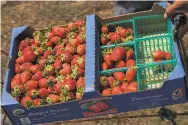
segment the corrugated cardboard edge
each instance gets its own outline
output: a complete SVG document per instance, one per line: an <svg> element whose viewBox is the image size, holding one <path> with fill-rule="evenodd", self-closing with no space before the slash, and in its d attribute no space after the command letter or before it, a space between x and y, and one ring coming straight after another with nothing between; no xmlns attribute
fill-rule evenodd
<svg viewBox="0 0 188 125"><path fill-rule="evenodd" d="M156 14L164 14L165 10L165 9L156 3L155 2L151 10L144 11L133 13L123 15L110 17L106 18L102 18L103 22L108 23L108 22L112 22L115 21L113 22L117 21L126 20L139 16L156 15L154 14L158 15Z"/></svg>

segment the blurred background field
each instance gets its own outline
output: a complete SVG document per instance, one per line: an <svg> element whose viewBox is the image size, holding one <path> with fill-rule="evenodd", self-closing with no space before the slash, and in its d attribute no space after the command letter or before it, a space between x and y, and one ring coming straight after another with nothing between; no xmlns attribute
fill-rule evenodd
<svg viewBox="0 0 188 125"><path fill-rule="evenodd" d="M52 2L36 2L8 2L1 7L1 49L7 52L9 51L10 41L11 34L12 28L21 26L30 25L36 29L41 29L46 27L50 25L62 25L82 19L88 14L92 14L95 13L102 17L109 17L114 15L114 2L96 1L88 2L84 1L80 2ZM127 118L108 120L102 120L85 122L73 123L54 123L52 124L73 125L171 125L171 122L167 121L161 121L159 117L147 117L143 118ZM108 117L108 118L139 115L139 116L146 115L156 115L159 108L153 108L151 109L139 110L137 111L112 115L100 116L104 118ZM170 106L167 107L179 113L188 113L188 103L182 104ZM8 58L6 55L1 54L1 79L3 82ZM176 122L180 125L188 125L188 115L178 115ZM188 55L188 34L184 37L185 43L187 50ZM7 125L12 125L7 119L5 123Z"/></svg>

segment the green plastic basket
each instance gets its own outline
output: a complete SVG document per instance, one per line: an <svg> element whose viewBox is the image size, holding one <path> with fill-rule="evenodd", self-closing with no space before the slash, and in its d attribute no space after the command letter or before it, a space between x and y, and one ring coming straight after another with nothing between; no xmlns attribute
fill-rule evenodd
<svg viewBox="0 0 188 125"><path fill-rule="evenodd" d="M99 49L99 64L101 64L102 60L102 55L101 53L103 49L112 48L116 47L117 46L125 46L123 47L132 46L134 49L135 53L135 57L137 69L137 77L136 79L138 83L138 91L142 91L152 89L156 89L160 88L173 70L177 63L176 56L173 45L172 28L172 27L171 23L169 19L164 19L163 15L152 15L150 16L145 16L133 18L132 20L124 20L122 21L109 23L110 29L113 29L114 26L123 26L127 27L128 26L132 28L133 28L134 34L134 40L130 42L105 46L100 46ZM156 50L160 50L164 51L169 52L173 55L171 60L165 60L161 62L153 62L152 55L152 53ZM99 76L102 75L108 76L115 72L120 71L126 72L127 68L126 67L124 68L116 69L112 69L99 72Z"/></svg>

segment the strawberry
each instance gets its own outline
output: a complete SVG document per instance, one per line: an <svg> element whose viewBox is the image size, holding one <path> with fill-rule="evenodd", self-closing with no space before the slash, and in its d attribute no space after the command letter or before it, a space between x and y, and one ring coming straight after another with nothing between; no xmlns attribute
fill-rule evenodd
<svg viewBox="0 0 188 125"><path fill-rule="evenodd" d="M61 42L61 38L57 36L55 36L51 38L50 41L52 44L56 44L55 45L60 43Z"/></svg>
<svg viewBox="0 0 188 125"><path fill-rule="evenodd" d="M112 87L113 87L113 85L115 78L110 76L110 77L107 78L109 86Z"/></svg>
<svg viewBox="0 0 188 125"><path fill-rule="evenodd" d="M29 91L33 89L36 89L38 87L39 83L38 81L30 80L25 84L25 87L28 92Z"/></svg>
<svg viewBox="0 0 188 125"><path fill-rule="evenodd" d="M46 99L46 101L50 104L55 103L60 101L60 96L53 94L52 94L48 95L48 97Z"/></svg>
<svg viewBox="0 0 188 125"><path fill-rule="evenodd" d="M39 81L43 76L42 72L40 71L38 71L34 74L33 75L31 79L32 80Z"/></svg>
<svg viewBox="0 0 188 125"><path fill-rule="evenodd" d="M20 64L18 63L15 64L15 70L14 68L15 73L21 73Z"/></svg>
<svg viewBox="0 0 188 125"><path fill-rule="evenodd" d="M48 33L45 33L47 39L50 40L53 36L54 38L54 34L50 32L46 32Z"/></svg>
<svg viewBox="0 0 188 125"><path fill-rule="evenodd" d="M100 85L103 89L104 88L108 87L108 80L106 76L100 76Z"/></svg>
<svg viewBox="0 0 188 125"><path fill-rule="evenodd" d="M74 80L66 80L64 85L62 86L65 88L69 91L73 91L74 90L76 85L76 81Z"/></svg>
<svg viewBox="0 0 188 125"><path fill-rule="evenodd" d="M68 29L63 27L59 27L58 31L57 29L58 33L58 36L62 38L66 38L65 37L68 31Z"/></svg>
<svg viewBox="0 0 188 125"><path fill-rule="evenodd" d="M46 63L46 59L41 59L39 62L39 66L44 67L45 63Z"/></svg>
<svg viewBox="0 0 188 125"><path fill-rule="evenodd" d="M70 23L67 25L69 30L74 28L78 27L78 24L76 23Z"/></svg>
<svg viewBox="0 0 188 125"><path fill-rule="evenodd" d="M77 63L80 68L85 69L85 58L81 57L77 59Z"/></svg>
<svg viewBox="0 0 188 125"><path fill-rule="evenodd" d="M122 27L118 27L116 30L117 33L122 37L126 38L128 35L128 30Z"/></svg>
<svg viewBox="0 0 188 125"><path fill-rule="evenodd" d="M26 61L25 60L23 55L21 56L16 59L16 63L21 64L22 64Z"/></svg>
<svg viewBox="0 0 188 125"><path fill-rule="evenodd" d="M76 47L80 44L78 39L72 39L71 42L70 42L73 47Z"/></svg>
<svg viewBox="0 0 188 125"><path fill-rule="evenodd" d="M24 49L22 52L24 54L26 54L28 52L32 52L33 51L32 46L28 46L25 48Z"/></svg>
<svg viewBox="0 0 188 125"><path fill-rule="evenodd" d="M80 44L84 44L85 42L85 35L79 34L76 38L79 42Z"/></svg>
<svg viewBox="0 0 188 125"><path fill-rule="evenodd" d="M96 113L101 111L100 105L96 103L97 104L91 105L89 105L88 108L90 110L93 112L97 112Z"/></svg>
<svg viewBox="0 0 188 125"><path fill-rule="evenodd" d="M78 92L76 92L76 98L77 100L81 100L83 96L83 94Z"/></svg>
<svg viewBox="0 0 188 125"><path fill-rule="evenodd" d="M77 21L76 23L78 27L83 27L85 25L85 21L83 20L79 20L81 21Z"/></svg>
<svg viewBox="0 0 188 125"><path fill-rule="evenodd" d="M109 107L106 103L102 102L97 102L97 105L100 105L100 109L105 110L109 108Z"/></svg>
<svg viewBox="0 0 188 125"><path fill-rule="evenodd" d="M42 88L46 88L53 85L53 82L52 81L47 79L48 78L43 78L39 80L39 87Z"/></svg>
<svg viewBox="0 0 188 125"><path fill-rule="evenodd" d="M23 56L24 56L24 62L34 62L35 61L37 56L35 54L33 51L29 51L25 52Z"/></svg>
<svg viewBox="0 0 188 125"><path fill-rule="evenodd" d="M121 82L125 81L125 77L126 77L125 73L121 72L116 72L113 74L115 78Z"/></svg>
<svg viewBox="0 0 188 125"><path fill-rule="evenodd" d="M61 90L63 84L59 82L60 83L56 83L54 86L54 89L56 93L56 94L60 94Z"/></svg>
<svg viewBox="0 0 188 125"><path fill-rule="evenodd" d="M17 74L14 76L14 80L15 79L17 84L21 84L21 74Z"/></svg>
<svg viewBox="0 0 188 125"><path fill-rule="evenodd" d="M48 41L44 44L48 47L52 47L53 45L52 41Z"/></svg>
<svg viewBox="0 0 188 125"><path fill-rule="evenodd" d="M65 48L65 50L71 54L74 54L75 52L75 48L72 46L70 46L72 45L68 43Z"/></svg>
<svg viewBox="0 0 188 125"><path fill-rule="evenodd" d="M109 68L106 62L103 62L101 65L101 70L108 70Z"/></svg>
<svg viewBox="0 0 188 125"><path fill-rule="evenodd" d="M20 42L19 49L21 51L25 50L23 49L26 48L29 44L27 40L23 40Z"/></svg>
<svg viewBox="0 0 188 125"><path fill-rule="evenodd" d="M128 82L123 82L121 86L121 88L123 91L127 91L125 90L127 89L129 85Z"/></svg>
<svg viewBox="0 0 188 125"><path fill-rule="evenodd" d="M113 93L111 93L111 89L109 88L105 89L102 91L102 96L109 96Z"/></svg>
<svg viewBox="0 0 188 125"><path fill-rule="evenodd" d="M137 82L131 82L128 86L126 90L126 92L137 92L138 88L138 86Z"/></svg>
<svg viewBox="0 0 188 125"><path fill-rule="evenodd" d="M48 90L50 93L54 93L54 86L50 86L49 85Z"/></svg>
<svg viewBox="0 0 188 125"><path fill-rule="evenodd" d="M109 67L111 67L112 63L111 56L110 54L104 54L103 57L104 61L106 62Z"/></svg>
<svg viewBox="0 0 188 125"><path fill-rule="evenodd" d="M21 101L21 105L26 107L30 106L27 104L32 103L32 99L28 96L26 96L22 98Z"/></svg>
<svg viewBox="0 0 188 125"><path fill-rule="evenodd" d="M55 44L54 50L56 54L57 52L64 49L64 45L60 44L56 45Z"/></svg>
<svg viewBox="0 0 188 125"><path fill-rule="evenodd" d="M71 68L69 64L67 63L65 63L64 62L63 67L59 72L59 74L64 75L70 74L71 72Z"/></svg>
<svg viewBox="0 0 188 125"><path fill-rule="evenodd" d="M85 78L83 77L79 77L79 78L76 83L76 87L77 89L81 87L84 87L85 85Z"/></svg>
<svg viewBox="0 0 188 125"><path fill-rule="evenodd" d="M15 86L20 84L21 83L17 83L16 79L12 79L11 82L11 88L12 90Z"/></svg>
<svg viewBox="0 0 188 125"><path fill-rule="evenodd" d="M126 53L126 61L132 58L134 54L134 51L131 49L129 49Z"/></svg>
<svg viewBox="0 0 188 125"><path fill-rule="evenodd" d="M42 100L39 98L35 98L33 101L34 108L35 107L37 107L41 105L42 104Z"/></svg>
<svg viewBox="0 0 188 125"><path fill-rule="evenodd" d="M118 62L117 61L115 68L122 68L126 67L126 65L124 61L122 60Z"/></svg>
<svg viewBox="0 0 188 125"><path fill-rule="evenodd" d="M38 92L39 92L40 99L41 98L45 98L51 93L45 88L40 88Z"/></svg>
<svg viewBox="0 0 188 125"><path fill-rule="evenodd" d="M29 68L28 69L33 73L35 73L41 70L39 65L37 64L35 65L33 65ZM22 63L22 65L23 65L23 64Z"/></svg>
<svg viewBox="0 0 188 125"><path fill-rule="evenodd" d="M112 52L111 56L111 60L114 61L120 61L123 57L124 59L125 53L125 49L122 47L115 47Z"/></svg>
<svg viewBox="0 0 188 125"><path fill-rule="evenodd" d="M50 55L52 54L52 51L50 50L45 50L43 56L44 60L45 59ZM40 65L40 64L39 63L39 65Z"/></svg>
<svg viewBox="0 0 188 125"><path fill-rule="evenodd" d="M101 44L103 45L107 44L108 40L106 37L102 36L101 37Z"/></svg>
<svg viewBox="0 0 188 125"><path fill-rule="evenodd" d="M31 73L29 71L25 71L21 73L21 82L24 83L25 83L31 79Z"/></svg>
<svg viewBox="0 0 188 125"><path fill-rule="evenodd" d="M168 60L172 59L172 57L171 53L167 52L164 52L165 59Z"/></svg>
<svg viewBox="0 0 188 125"><path fill-rule="evenodd" d="M46 65L44 69L44 70L43 74L46 75L53 75L54 73L54 69L53 65Z"/></svg>
<svg viewBox="0 0 188 125"><path fill-rule="evenodd" d="M75 96L73 92L69 92L69 95L72 100L75 99Z"/></svg>
<svg viewBox="0 0 188 125"><path fill-rule="evenodd" d="M163 59L164 59L165 55L165 53L164 52L160 50L156 50L155 53L154 51L152 55L154 60Z"/></svg>
<svg viewBox="0 0 188 125"><path fill-rule="evenodd" d="M84 55L85 53L86 45L85 44L81 44L79 45L78 45L77 49L77 53L80 55Z"/></svg>
<svg viewBox="0 0 188 125"><path fill-rule="evenodd" d="M108 33L109 30L107 26L102 26L101 28L101 32L104 33Z"/></svg>
<svg viewBox="0 0 188 125"><path fill-rule="evenodd" d="M68 52L64 52L60 55L60 59L62 62L69 63L72 61L72 55Z"/></svg>
<svg viewBox="0 0 188 125"><path fill-rule="evenodd" d="M62 66L61 60L55 60L53 66L55 70L57 70L61 69L63 65Z"/></svg>
<svg viewBox="0 0 188 125"><path fill-rule="evenodd" d="M110 37L110 39L112 43L116 43L120 41L121 41L121 39L120 35L119 35L115 33L113 33Z"/></svg>
<svg viewBox="0 0 188 125"><path fill-rule="evenodd" d="M21 93L22 95L25 91L25 87L23 85L19 84L18 84L13 87L15 88L13 88L11 93L13 97L17 96L21 96Z"/></svg>
<svg viewBox="0 0 188 125"><path fill-rule="evenodd" d="M27 62L21 65L20 66L20 70L23 71L30 69L31 65L32 67L33 65L34 64Z"/></svg>
<svg viewBox="0 0 188 125"><path fill-rule="evenodd" d="M129 68L126 73L125 79L126 77L126 79L129 83L134 81L136 77L136 69L134 68Z"/></svg>
<svg viewBox="0 0 188 125"><path fill-rule="evenodd" d="M112 94L116 95L117 94L122 94L123 92L123 91L120 86L114 86L116 87L112 88Z"/></svg>
<svg viewBox="0 0 188 125"><path fill-rule="evenodd" d="M135 66L136 64L135 60L131 59L129 59L128 61L127 59L126 66L126 67Z"/></svg>
<svg viewBox="0 0 188 125"><path fill-rule="evenodd" d="M64 44L67 44L69 42L67 38L64 38L63 41Z"/></svg>
<svg viewBox="0 0 188 125"><path fill-rule="evenodd" d="M83 77L85 72L85 70L81 68L78 67L77 69L77 73L78 77Z"/></svg>
<svg viewBox="0 0 188 125"><path fill-rule="evenodd" d="M35 98L39 95L38 90L34 89L31 90L30 89L27 93L27 97L28 96L32 98Z"/></svg>

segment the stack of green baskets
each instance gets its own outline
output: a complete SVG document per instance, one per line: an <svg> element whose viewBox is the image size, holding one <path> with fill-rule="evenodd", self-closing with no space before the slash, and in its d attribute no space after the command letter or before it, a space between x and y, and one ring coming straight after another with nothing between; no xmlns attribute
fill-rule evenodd
<svg viewBox="0 0 188 125"><path fill-rule="evenodd" d="M117 46L131 47L134 49L137 68L137 81L139 86L137 90L141 91L160 88L168 77L176 65L177 63L176 56L173 45L172 28L172 27L171 23L169 19L164 19L163 15L150 15L152 16L147 16L137 17L130 20L126 20L117 22L109 23L109 27L120 26L124 26L129 28L133 28L134 32L134 39L135 40L124 43L113 45L103 46L99 46L100 50L99 57L99 64L101 64L102 55L102 51L105 49L109 48L113 48ZM172 60L165 60L161 62L154 62L152 58L152 54L155 50L159 50L159 49L163 51L170 52L172 55ZM100 71L99 75L106 75L106 76L118 71L125 71L127 70L126 66L125 68L107 70L103 71ZM168 71L165 70L165 68L168 68Z"/></svg>

